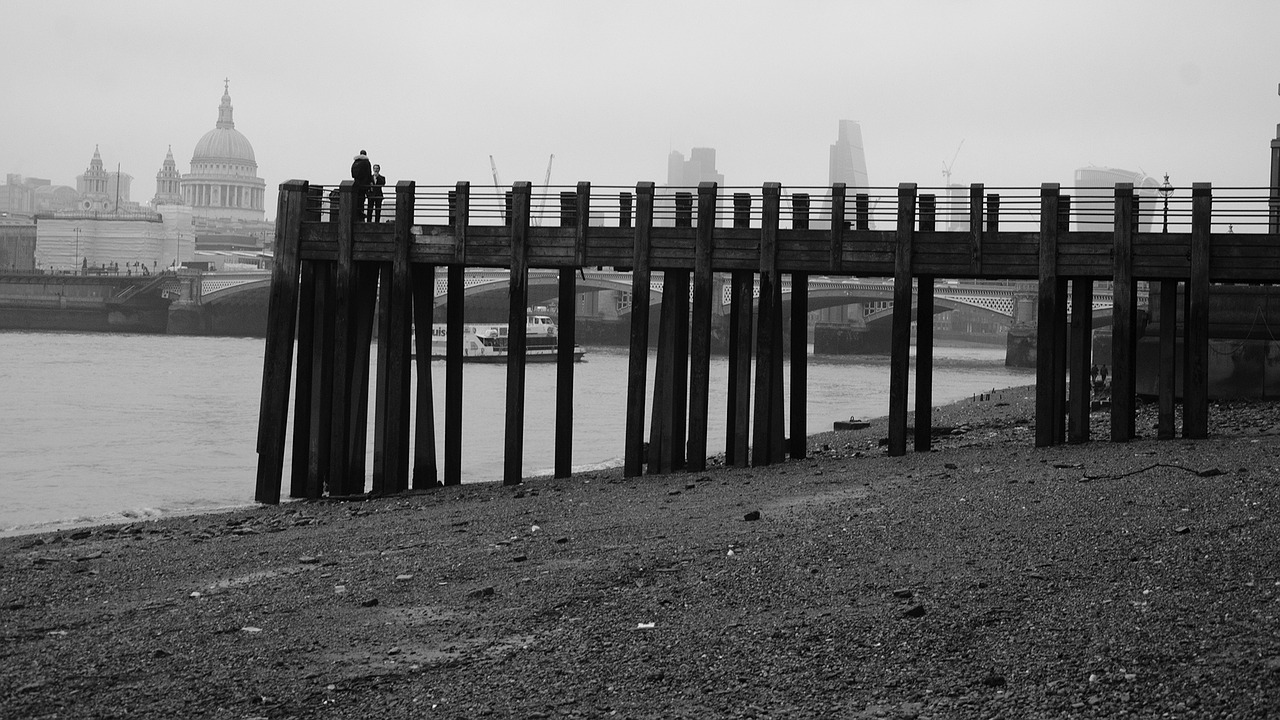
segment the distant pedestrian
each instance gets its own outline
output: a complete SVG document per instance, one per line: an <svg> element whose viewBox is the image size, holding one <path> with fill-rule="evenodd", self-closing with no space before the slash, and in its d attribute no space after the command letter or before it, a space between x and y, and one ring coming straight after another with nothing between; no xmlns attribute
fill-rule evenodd
<svg viewBox="0 0 1280 720"><path fill-rule="evenodd" d="M385 186L385 177L380 174L380 165L374 164L372 167L371 185L368 191L368 201L367 216L370 221L375 222L381 222L381 213L383 198L383 192L382 187Z"/></svg>
<svg viewBox="0 0 1280 720"><path fill-rule="evenodd" d="M338 188L334 186L329 193L328 199L329 203L329 218L330 222L336 222L339 217L339 212L340 194Z"/></svg>
<svg viewBox="0 0 1280 720"><path fill-rule="evenodd" d="M351 168L351 174L354 184L355 205L363 220L367 220L365 213L365 203L369 188L372 182L372 169L370 161L365 150L360 150L354 159Z"/></svg>

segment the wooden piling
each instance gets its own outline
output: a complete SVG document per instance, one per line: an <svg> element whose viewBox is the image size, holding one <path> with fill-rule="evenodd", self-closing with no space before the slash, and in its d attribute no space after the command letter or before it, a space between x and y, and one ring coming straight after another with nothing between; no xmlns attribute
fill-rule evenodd
<svg viewBox="0 0 1280 720"><path fill-rule="evenodd" d="M807 375L808 339L809 274L792 272L791 277L790 358L790 427L787 452L790 457L799 459L807 456ZM809 229L810 196L806 193L796 193L792 195L793 211L793 229L802 230Z"/></svg>
<svg viewBox="0 0 1280 720"><path fill-rule="evenodd" d="M1208 437L1209 420L1208 381L1210 262L1210 249L1212 214L1212 193L1210 183L1194 183L1192 187L1192 210L1190 276L1187 285L1187 299L1189 310L1184 320L1184 336L1187 349L1187 362L1183 372L1185 380L1183 426L1184 437L1200 439Z"/></svg>
<svg viewBox="0 0 1280 720"><path fill-rule="evenodd" d="M380 408L374 422L376 439L373 486L375 492L400 492L409 488L410 407L408 401L410 389L412 349L410 345L413 313L411 249L416 185L413 181L398 181L395 190L395 249L392 262L384 268L382 275L385 285L380 287L382 322L379 328L378 353L379 370L376 405Z"/></svg>
<svg viewBox="0 0 1280 720"><path fill-rule="evenodd" d="M1111 440L1118 442L1132 440L1135 409L1133 342L1136 336L1136 295L1133 268L1134 196L1132 183L1116 183L1115 190L1113 269L1113 306L1111 380Z"/></svg>
<svg viewBox="0 0 1280 720"><path fill-rule="evenodd" d="M1175 419L1177 302L1178 280L1161 280L1159 284L1159 304L1158 308L1159 328L1159 370L1157 378L1158 411L1157 430L1157 439L1166 440L1176 438Z"/></svg>
<svg viewBox="0 0 1280 720"><path fill-rule="evenodd" d="M920 275L916 282L916 339L914 425L914 451L927 452L931 449L932 431L932 369L934 334L934 292L935 277L931 275ZM919 198L919 231L924 232L934 232L936 228L936 195L923 193Z"/></svg>
<svg viewBox="0 0 1280 720"><path fill-rule="evenodd" d="M1057 342L1058 305L1062 301L1058 294L1057 258L1059 186L1054 182L1041 185L1040 233L1038 273L1039 277L1038 295L1036 355L1036 405L1035 446L1045 447L1056 443L1056 412L1058 407L1056 399L1056 358L1062 351Z"/></svg>
<svg viewBox="0 0 1280 720"><path fill-rule="evenodd" d="M313 399L314 358L317 351L315 344L316 284L317 262L300 260L300 278L296 320L297 358L294 374L293 444L289 496L296 498L307 497L309 457L311 404ZM323 186L310 186L307 193L308 203L301 222L317 223L322 221L322 209L325 203ZM277 232L281 231L283 224L277 224ZM301 233L301 226L295 229Z"/></svg>
<svg viewBox="0 0 1280 720"><path fill-rule="evenodd" d="M574 267L559 269L557 336L557 370L554 462L553 475L558 478L570 477L572 471L573 410L577 303L577 275L585 262L590 209L590 183L578 183L576 192L570 195L572 204L567 208L562 205L561 226L574 228Z"/></svg>
<svg viewBox="0 0 1280 720"><path fill-rule="evenodd" d="M331 363L333 373L330 433L327 445L330 456L329 463L330 494L350 495L354 482L346 475L350 469L351 437L354 380L356 279L353 257L354 243L354 225L364 208L356 206L362 201L355 197L353 181L343 181L340 186L339 222L337 228L337 250L334 272L333 294L330 300L334 311L333 322L334 342Z"/></svg>
<svg viewBox="0 0 1280 720"><path fill-rule="evenodd" d="M912 294L912 268L917 189L915 183L901 183L898 188L897 203L897 220L894 255L894 284L892 318L888 428L888 451L890 456L901 456L906 454L908 392L910 365Z"/></svg>
<svg viewBox="0 0 1280 720"><path fill-rule="evenodd" d="M711 342L714 276L711 269L718 189L715 182L701 182L698 188L697 221L692 282L692 314L691 318L687 460L687 470L700 473L706 469L709 403Z"/></svg>
<svg viewBox="0 0 1280 720"><path fill-rule="evenodd" d="M412 488L421 489L440 486L439 459L437 454L434 400L434 378L432 370L435 274L435 265L415 264L411 270L411 293L413 305L412 317L415 359L412 363L417 379L414 401L414 415L416 420L413 424L414 442L412 473Z"/></svg>
<svg viewBox="0 0 1280 720"><path fill-rule="evenodd" d="M1072 349L1069 372L1070 396L1068 400L1068 443L1081 443L1089 441L1092 391L1091 383L1092 351L1092 326L1093 282L1085 278L1077 277L1071 280L1071 300L1070 345Z"/></svg>
<svg viewBox="0 0 1280 720"><path fill-rule="evenodd" d="M260 503L278 504L280 498L287 425L291 369L293 361L299 286L299 259L300 231L309 187L305 181L290 181L282 186L278 201L276 241L276 254L268 310L268 325L275 333L269 334L264 352L264 365L257 448L259 457L255 498Z"/></svg>
<svg viewBox="0 0 1280 720"><path fill-rule="evenodd" d="M636 185L636 217L632 257L632 304L631 308L624 460L624 477L635 477L642 474L645 460L644 437L645 398L647 375L648 339L651 276L650 267L650 248L653 218L654 184L649 181ZM629 196L621 205L629 211Z"/></svg>
<svg viewBox="0 0 1280 720"><path fill-rule="evenodd" d="M506 410L503 485L519 485L523 477L523 448L528 299L528 246L531 209L531 184L525 180L512 186L513 212L510 230L510 244L511 250L506 387Z"/></svg>
<svg viewBox="0 0 1280 720"><path fill-rule="evenodd" d="M777 406L777 394L774 387L781 375L780 279L778 275L778 240L781 186L777 183L766 183L762 190L762 220L759 259L759 284L758 315L756 335L755 404L751 465L756 466L768 465L782 460L780 449L784 432L780 422L781 408Z"/></svg>
<svg viewBox="0 0 1280 720"><path fill-rule="evenodd" d="M744 468L749 465L750 428L751 366L753 335L753 300L754 272L734 269L731 276L731 294L728 383L726 415L726 464ZM747 230L750 226L751 194L747 193L735 193L733 197L733 228Z"/></svg>

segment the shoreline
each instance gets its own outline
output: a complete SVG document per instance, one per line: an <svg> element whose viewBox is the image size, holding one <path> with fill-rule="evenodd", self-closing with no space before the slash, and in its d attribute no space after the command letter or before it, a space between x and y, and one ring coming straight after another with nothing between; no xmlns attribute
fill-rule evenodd
<svg viewBox="0 0 1280 720"><path fill-rule="evenodd" d="M5 649L0 695L18 717L237 717L241 718L494 717L1265 717L1280 705L1280 468L1275 402L1214 405L1214 436L1206 440L1107 442L1034 449L1032 398L1016 389L936 409L935 424L953 427L932 452L889 458L878 449L883 419L866 430L816 433L809 457L772 466L623 479L619 470L506 486L478 483L368 501L304 501L223 513L0 539L0 596ZM1152 407L1142 406L1138 429L1148 436Z"/></svg>

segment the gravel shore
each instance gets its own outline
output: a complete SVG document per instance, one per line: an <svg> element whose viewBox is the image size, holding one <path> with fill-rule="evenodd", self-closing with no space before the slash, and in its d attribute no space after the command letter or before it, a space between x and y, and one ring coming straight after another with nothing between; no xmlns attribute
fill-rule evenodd
<svg viewBox="0 0 1280 720"><path fill-rule="evenodd" d="M0 539L0 716L9 718L1263 718L1280 716L1280 414L1273 402L1215 404L1209 439L1033 447L1033 389L1017 388L938 409L936 451L889 458L880 444L886 425L812 436L809 457L770 467L624 479L619 470L529 481L519 487L479 484L360 502L314 502ZM1141 408L1138 433L1154 438L1154 409ZM1105 413L1094 413L1094 438L1108 438Z"/></svg>

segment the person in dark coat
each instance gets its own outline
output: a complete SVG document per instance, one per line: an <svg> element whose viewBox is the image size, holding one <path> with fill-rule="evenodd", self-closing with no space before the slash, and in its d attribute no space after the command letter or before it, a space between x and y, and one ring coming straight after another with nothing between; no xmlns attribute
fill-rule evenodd
<svg viewBox="0 0 1280 720"><path fill-rule="evenodd" d="M373 222L381 222L381 213L383 197L383 192L382 187L385 186L385 177L380 174L380 165L374 164L372 167L372 174L371 185L368 191L368 202L367 215L369 220Z"/></svg>
<svg viewBox="0 0 1280 720"><path fill-rule="evenodd" d="M367 220L363 212L369 188L372 182L372 167L365 150L360 150L359 154L355 156L351 169L351 175L354 182L354 196L355 204L360 212L362 220Z"/></svg>

